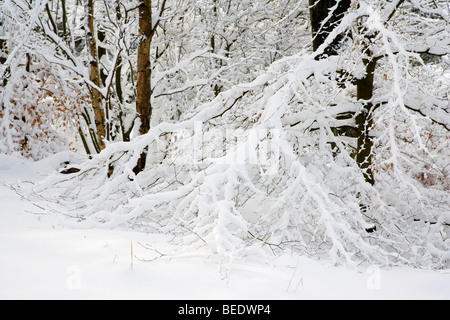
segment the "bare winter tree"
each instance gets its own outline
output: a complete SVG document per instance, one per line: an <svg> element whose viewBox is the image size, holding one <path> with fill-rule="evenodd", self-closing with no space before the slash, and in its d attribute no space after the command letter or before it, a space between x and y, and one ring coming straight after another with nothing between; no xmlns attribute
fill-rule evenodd
<svg viewBox="0 0 450 320"><path fill-rule="evenodd" d="M380 32L376 30L370 30L366 24L367 16L363 15L356 20L352 28L342 28L342 20L347 12L351 7L358 8L360 4L349 0L309 0L310 14L313 38L313 50L317 52L320 48L320 54L316 55L316 59L337 55L346 50L350 42L356 43L359 51L362 55L361 61L362 71L356 76L352 76L345 70L341 70L340 74L345 83L350 83L344 79L351 79L351 84L356 85L356 99L363 105L357 113L350 111L338 114L338 119L353 119L354 122L341 127L334 128L335 133L345 136L357 138L355 149L355 159L359 166L363 170L367 183L374 184L373 161L374 156L373 152L374 144L371 130L375 124L373 118L375 109L379 106L374 101L376 72L381 59L386 58L385 54L376 54L376 39L380 37ZM390 23L390 20L396 16L397 12L405 1L393 1L386 5L385 14L382 18L384 23ZM413 2L413 10L422 10L433 3ZM430 49L427 45L422 51L407 47L407 51L429 53ZM436 10L432 10L435 19L447 19L433 12L439 11L436 4ZM438 117L435 121L442 124ZM437 52L437 56L442 55Z"/></svg>

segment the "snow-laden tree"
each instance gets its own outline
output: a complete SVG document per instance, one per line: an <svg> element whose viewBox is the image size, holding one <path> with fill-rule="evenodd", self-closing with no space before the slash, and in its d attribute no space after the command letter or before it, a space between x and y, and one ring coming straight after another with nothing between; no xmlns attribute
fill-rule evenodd
<svg viewBox="0 0 450 320"><path fill-rule="evenodd" d="M30 197L40 197L44 205L61 212L78 227L127 227L149 232L173 233L173 241L189 248L205 248L225 259L245 256L261 245L274 251L288 249L312 256L329 256L335 263L393 265L406 264L423 267L442 268L449 266L450 257L449 166L449 115L449 7L445 1L352 1L343 15L336 19L332 15L342 1L332 1L328 16L321 18L325 36L314 46L310 30L304 30L302 45L290 55L280 56L252 78L238 80L230 75L227 85L217 91L226 78L216 82L207 77L213 94L208 100L194 91L192 101L179 118L159 117L146 133L125 142L109 143L101 153L89 159L70 158L77 173L69 175L56 174L28 190ZM159 60L158 68L168 61L172 68L157 69L166 80L156 82L170 88L169 79L177 79L178 85L206 66L208 48L204 51L191 51L177 60ZM166 97L167 104L157 104L160 113L173 108L177 95L165 95L163 90L158 98ZM144 150L148 152L146 169L136 175L134 169ZM292 9L304 14L311 11L315 3L300 1ZM187 11L179 26L194 31L187 21L196 10ZM212 57L220 70L224 52L216 51ZM287 20L280 19L277 23L262 27L267 34ZM174 55L173 47L161 45L160 49ZM242 20L229 24L231 35ZM168 36L171 29L162 22L161 28ZM200 2L212 9L211 2Z"/></svg>
<svg viewBox="0 0 450 320"><path fill-rule="evenodd" d="M22 51L36 59L44 60L64 70L72 80L76 78L83 91L89 91L89 100L81 106L79 133L87 154L98 153L104 148L105 142L128 141L135 135L147 132L151 124L192 115L199 104L209 100L223 88L229 88L233 83L246 82L253 78L276 58L297 51L299 41L291 40L305 28L306 24L299 16L306 10L297 4L292 6L292 1L270 2L265 5L260 1L255 2L193 1L148 1L148 12L143 12L143 5L135 1L96 1L48 0L44 1L7 1L2 4L2 15L7 23L2 25L2 46L4 50L4 72L9 71L9 64L21 59L16 50ZM26 25L29 36L19 36L24 45L15 46L13 40L7 47L7 38L12 36L12 29L23 30ZM138 61L148 60L147 74L139 81ZM139 22L149 21L147 36L140 35ZM23 23L14 17L32 17ZM33 41L38 38L46 41ZM144 84L149 86L143 91ZM142 58L144 52L148 58Z"/></svg>

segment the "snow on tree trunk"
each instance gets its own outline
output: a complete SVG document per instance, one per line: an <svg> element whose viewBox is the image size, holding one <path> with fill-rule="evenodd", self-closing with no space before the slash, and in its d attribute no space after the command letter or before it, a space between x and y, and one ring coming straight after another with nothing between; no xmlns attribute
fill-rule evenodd
<svg viewBox="0 0 450 320"><path fill-rule="evenodd" d="M137 86L136 109L140 122L139 130L140 134L145 134L149 132L152 112L151 99L152 95L151 84L151 70L150 47L152 40L153 33L152 22L152 7L151 0L144 0L139 7L139 45L137 61ZM134 170L136 174L144 170L146 164L147 150L145 150L142 154Z"/></svg>
<svg viewBox="0 0 450 320"><path fill-rule="evenodd" d="M96 30L94 22L95 18L94 4L94 0L85 0L84 4L86 20L85 25L87 48L88 46L89 68L90 80L96 87L90 87L92 106L95 118L96 138L97 138L95 142L96 151L99 152L105 148L105 144L104 139L106 139L105 108L102 94L96 89L101 87L100 68L99 69L98 53L96 33Z"/></svg>

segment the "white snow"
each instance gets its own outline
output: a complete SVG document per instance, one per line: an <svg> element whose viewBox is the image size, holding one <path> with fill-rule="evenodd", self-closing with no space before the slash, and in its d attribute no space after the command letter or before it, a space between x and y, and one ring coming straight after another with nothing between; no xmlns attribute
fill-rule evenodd
<svg viewBox="0 0 450 320"><path fill-rule="evenodd" d="M404 268L380 269L375 265L359 271L333 266L327 261L318 261L290 252L280 255L255 254L233 262L220 264L216 257L200 251L187 251L173 255L173 247L170 243L170 237L156 234L146 234L134 231L95 229L78 229L64 224L64 219L50 212L45 212L19 196L9 185L17 180L36 180L53 168L43 163L30 163L7 156L0 156L0 299L230 299L421 299L450 299L450 270L435 271Z"/></svg>

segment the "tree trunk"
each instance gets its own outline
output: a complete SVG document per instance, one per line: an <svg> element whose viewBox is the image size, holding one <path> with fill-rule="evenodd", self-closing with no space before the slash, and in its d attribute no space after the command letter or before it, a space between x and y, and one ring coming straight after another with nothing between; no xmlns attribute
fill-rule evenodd
<svg viewBox="0 0 450 320"><path fill-rule="evenodd" d="M86 22L85 26L86 30L86 40L89 53L90 77L90 81L96 86L100 88L101 82L97 50L97 45L94 24L94 4L93 0L85 0L84 4L86 17ZM104 111L103 98L100 92L96 88L90 87L92 105L95 117L95 125L97 132L97 152L99 152L105 148L104 138L106 138L105 116Z"/></svg>
<svg viewBox="0 0 450 320"><path fill-rule="evenodd" d="M371 100L373 96L374 82L374 74L376 66L376 61L372 59L363 59L366 73L364 77L360 79L357 79L357 99L362 102L364 106L361 111L356 117L356 123L359 135L357 141L357 151L356 160L364 175L367 182L373 185L375 183L372 168L372 161L373 141L370 135L370 131L373 125L373 116L374 106Z"/></svg>
<svg viewBox="0 0 450 320"><path fill-rule="evenodd" d="M366 181L373 185L375 183L372 168L372 161L373 141L370 136L370 131L373 124L373 113L374 107L371 101L373 96L374 74L377 62L369 57L363 60L366 72L362 79L356 79L357 93L357 99L365 104L361 111L356 117L355 127L347 126L333 129L336 135L340 135L357 138L357 150L356 159L357 163L363 172ZM323 44L330 33L340 22L351 5L351 0L309 0L310 10L310 15L313 39L313 49L315 51ZM339 46L343 35L339 35L326 47L323 54L317 56L316 59L320 59L326 56L335 55L339 54ZM341 119L349 119L355 116L351 113L346 113L337 116ZM365 54L370 55L369 48L365 48ZM337 6L329 18L331 9L337 5Z"/></svg>
<svg viewBox="0 0 450 320"><path fill-rule="evenodd" d="M329 34L340 22L351 5L351 0L309 0L310 12L310 17L312 29L313 41L313 50L316 51L325 41ZM342 39L340 34L332 43L328 45L323 54L315 58L319 59L324 55L337 55L339 44ZM337 8L332 13L329 11L338 4ZM327 19L330 14L331 13L331 17L327 21Z"/></svg>
<svg viewBox="0 0 450 320"><path fill-rule="evenodd" d="M216 27L214 27L212 31L211 37L210 40L210 44L212 51L212 53L219 54L219 51L220 47L217 42L216 35ZM217 0L213 0L213 6L212 11L213 13L214 23L218 23L217 22L219 18L218 13L218 2ZM223 87L217 83L215 83L213 88L214 94L215 98L216 97L220 94L223 89ZM219 64L219 68L223 66L223 60L221 59L219 60L213 59L213 63L215 64L216 60ZM214 65L213 68L217 67Z"/></svg>
<svg viewBox="0 0 450 320"><path fill-rule="evenodd" d="M329 34L341 21L351 4L351 0L309 0L310 10L310 16L312 31L313 50L316 51L325 41ZM339 44L342 39L342 35L339 35L325 49L323 54L316 56L316 61L327 56L339 54ZM354 126L349 125L333 128L332 129L336 136L357 137L357 130ZM354 112L346 112L344 113L338 114L336 118L341 120L354 118ZM330 14L330 10L337 5L330 18L327 19ZM338 85L345 86L345 84L338 81ZM333 150L336 146L333 143Z"/></svg>
<svg viewBox="0 0 450 320"><path fill-rule="evenodd" d="M118 66L116 71L115 78L115 85L117 97L120 103L122 104L124 99L123 99L122 78L121 71L122 73L122 58L120 55L117 64ZM116 0L116 18L119 22L122 18L122 16L120 8L120 0Z"/></svg>
<svg viewBox="0 0 450 320"><path fill-rule="evenodd" d="M4 28L3 25L4 21L0 20L0 66L5 64L6 63L8 54L7 53L7 46L6 33L3 28ZM5 87L7 83L9 76L8 77L9 71L9 66L5 71L0 82L0 87Z"/></svg>
<svg viewBox="0 0 450 320"><path fill-rule="evenodd" d="M63 32L62 36L64 40L67 40L68 38L68 33L67 29L68 23L66 5L66 0L61 0L62 12L62 32Z"/></svg>
<svg viewBox="0 0 450 320"><path fill-rule="evenodd" d="M136 109L140 123L139 134L146 134L150 129L150 124L152 112L151 98L152 94L151 81L151 72L150 49L153 33L151 0L143 0L139 7L139 30L140 40L138 49L137 68L137 86ZM144 150L134 170L135 174L137 174L145 169L147 154L147 150Z"/></svg>

